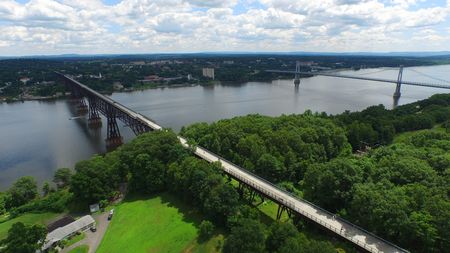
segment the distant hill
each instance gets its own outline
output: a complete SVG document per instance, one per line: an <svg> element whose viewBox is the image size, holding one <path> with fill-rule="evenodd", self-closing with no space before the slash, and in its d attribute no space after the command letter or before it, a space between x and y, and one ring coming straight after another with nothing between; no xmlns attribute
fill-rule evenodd
<svg viewBox="0 0 450 253"><path fill-rule="evenodd" d="M188 57L204 57L221 56L268 55L285 55L312 56L355 56L359 57L363 56L376 57L442 57L440 56L450 57L450 51L422 52L341 52L306 52L302 51L290 52L246 52L226 51L220 52L209 52L187 53L165 53L143 54L74 54L46 55L15 56L0 56L0 60L7 59L31 59L29 58L38 59L78 59L101 58L147 58L154 59L165 58Z"/></svg>

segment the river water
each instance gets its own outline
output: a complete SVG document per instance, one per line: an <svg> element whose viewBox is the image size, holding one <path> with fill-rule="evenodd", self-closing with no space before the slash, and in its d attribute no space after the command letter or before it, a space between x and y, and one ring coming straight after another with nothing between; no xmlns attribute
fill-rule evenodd
<svg viewBox="0 0 450 253"><path fill-rule="evenodd" d="M382 104L389 108L393 107L392 95L395 89L395 84L325 77L303 78L298 89L294 87L293 80L278 80L271 82L252 82L241 84L226 84L203 87L203 86L154 89L127 93L113 93L112 98L134 110L151 118L164 127L169 127L177 131L184 125L202 121L211 122L225 118L256 113L273 116L284 114L301 113L308 109L315 111L337 114L347 110L353 111L360 110L372 105ZM56 168L67 167L72 168L77 161L89 158L93 154L105 152L106 121L102 120L104 125L100 130L91 130L87 127L85 118L72 119L75 115L72 105L65 100L53 101L29 101L22 103L0 104L0 191L6 189L19 177L26 175L34 176L40 184L46 180L50 181ZM440 66L405 68L403 80L439 83L439 81L425 76L421 73L440 79L450 80L450 64ZM402 96L397 103L404 104L426 98L437 93L448 93L448 90L403 85ZM343 71L344 74L396 79L398 70L392 69L367 69L358 71ZM119 122L122 134L127 142L134 137L130 129Z"/></svg>

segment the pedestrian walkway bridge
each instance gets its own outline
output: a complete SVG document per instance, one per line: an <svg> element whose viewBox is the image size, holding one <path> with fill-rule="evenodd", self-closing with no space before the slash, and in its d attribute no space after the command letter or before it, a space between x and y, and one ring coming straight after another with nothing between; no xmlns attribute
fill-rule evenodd
<svg viewBox="0 0 450 253"><path fill-rule="evenodd" d="M191 147L185 138L178 136L178 138L184 147L192 149L197 156L209 162L219 162L224 172L246 186L272 200L285 210L302 216L330 231L335 234L340 236L369 252L377 253L382 252L391 253L408 251L397 246L319 207L301 198L292 195L273 184L211 152L201 147ZM86 96L96 104L102 103L100 112L109 114L107 117L117 117L123 121L132 122L126 124L143 125L135 128L143 131L135 131L136 134L151 130L163 130L163 128L149 118L134 111L108 97L101 94L93 90L70 77L61 73L56 73L62 78L66 85L71 87L80 96ZM95 110L96 106L91 108Z"/></svg>

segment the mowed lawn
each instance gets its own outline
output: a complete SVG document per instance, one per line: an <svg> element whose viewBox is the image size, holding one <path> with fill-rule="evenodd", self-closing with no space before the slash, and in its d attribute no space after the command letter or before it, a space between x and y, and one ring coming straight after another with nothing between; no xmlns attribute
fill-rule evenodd
<svg viewBox="0 0 450 253"><path fill-rule="evenodd" d="M54 213L27 213L20 216L5 222L0 223L0 240L6 238L8 230L10 229L13 224L17 222L21 222L27 224L40 224L45 225L51 220L55 218L59 215L61 215L62 214Z"/></svg>
<svg viewBox="0 0 450 253"><path fill-rule="evenodd" d="M96 253L114 253L131 252L160 253L158 252L177 253L192 250L192 244L195 244L198 235L198 231L197 227L200 221L198 214L194 213L191 208L169 194L165 193L156 196L131 200L126 200L117 206L114 211L114 215L103 239Z"/></svg>

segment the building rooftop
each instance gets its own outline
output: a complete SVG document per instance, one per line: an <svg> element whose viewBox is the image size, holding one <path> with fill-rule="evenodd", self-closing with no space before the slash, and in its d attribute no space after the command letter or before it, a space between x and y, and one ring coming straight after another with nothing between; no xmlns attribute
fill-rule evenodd
<svg viewBox="0 0 450 253"><path fill-rule="evenodd" d="M46 241L43 247L43 251L49 248L52 244L61 240L72 234L93 223L95 223L95 221L92 216L88 215L86 215L75 221L69 224L62 227L60 227L47 234Z"/></svg>
<svg viewBox="0 0 450 253"><path fill-rule="evenodd" d="M47 229L48 233L49 233L57 229L57 228L65 226L75 221L75 220L73 217L69 216L64 216L64 217L53 222L48 225L47 224Z"/></svg>

